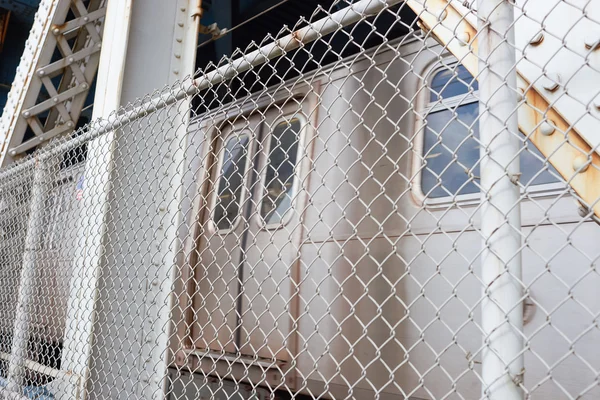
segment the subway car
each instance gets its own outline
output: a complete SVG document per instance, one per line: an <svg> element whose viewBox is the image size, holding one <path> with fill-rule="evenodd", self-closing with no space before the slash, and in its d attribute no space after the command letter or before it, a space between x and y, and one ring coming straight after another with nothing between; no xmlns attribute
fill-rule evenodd
<svg viewBox="0 0 600 400"><path fill-rule="evenodd" d="M478 82L436 42L408 35L283 83L241 97L193 119L189 127L187 202L181 282L176 297L183 312L177 319L168 393L171 398L227 398L416 399L473 399L481 397L480 359L482 350L480 255L481 248L478 119ZM568 185L524 136L519 184L521 192L525 365L523 384L532 398L560 399L578 395L590 399L599 397L592 366L600 365L599 332L591 328L600 304L594 267L600 230L595 222L582 218Z"/></svg>

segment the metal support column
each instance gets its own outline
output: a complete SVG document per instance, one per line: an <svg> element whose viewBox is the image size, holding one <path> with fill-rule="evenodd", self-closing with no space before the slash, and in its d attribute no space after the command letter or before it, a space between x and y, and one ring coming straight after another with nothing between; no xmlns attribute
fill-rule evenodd
<svg viewBox="0 0 600 400"><path fill-rule="evenodd" d="M524 394L520 386L523 374L523 344L522 333L523 319L521 278L520 191L518 184L520 142L518 135L516 77L516 65L514 43L514 15L513 6L509 0L478 0L479 32L479 69L481 157L481 182L482 188L481 229L484 239L482 257L482 277L484 285L482 308L482 327L484 331L482 360L483 398L494 400L512 400L523 399Z"/></svg>
<svg viewBox="0 0 600 400"><path fill-rule="evenodd" d="M36 267L43 230L43 217L47 187L47 171L49 161L38 161L35 167L28 220L24 248L23 263L20 278L16 314L14 324L12 345L9 366L7 388L9 392L21 394L25 385L26 373L26 364L31 324L33 315L32 308L35 300L36 274Z"/></svg>

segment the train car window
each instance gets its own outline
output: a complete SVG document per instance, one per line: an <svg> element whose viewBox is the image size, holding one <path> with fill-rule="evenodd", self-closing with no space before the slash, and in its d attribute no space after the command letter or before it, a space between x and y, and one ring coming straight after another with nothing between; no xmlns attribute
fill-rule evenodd
<svg viewBox="0 0 600 400"><path fill-rule="evenodd" d="M241 135L232 135L227 141L221 152L221 164L216 202L214 210L213 218L216 225L219 230L231 229L235 221L239 214L248 154L249 134L243 134Z"/></svg>
<svg viewBox="0 0 600 400"><path fill-rule="evenodd" d="M438 198L475 193L479 192L479 164L480 156L478 123L479 107L477 95L478 86L476 81L461 64L438 72L433 75L429 87L430 95L426 113L423 146L423 165L421 173L421 189L426 198ZM521 176L520 180L524 186L542 185L559 182L559 174L553 167L543 161L545 157L531 144L525 143L526 149L520 153Z"/></svg>
<svg viewBox="0 0 600 400"><path fill-rule="evenodd" d="M301 127L300 119L291 119L293 120L280 122L273 130L271 134L269 151L265 177L264 191L261 202L261 216L266 224L276 224L280 223L291 206L293 195L295 174L299 144L299 134Z"/></svg>
<svg viewBox="0 0 600 400"><path fill-rule="evenodd" d="M62 229L66 224L69 210L72 205L71 203L75 196L72 186L73 178L68 177L55 182L49 190L45 203L45 214L42 219L43 223L42 229L44 230L41 246L44 249L57 249L66 243L67 232Z"/></svg>

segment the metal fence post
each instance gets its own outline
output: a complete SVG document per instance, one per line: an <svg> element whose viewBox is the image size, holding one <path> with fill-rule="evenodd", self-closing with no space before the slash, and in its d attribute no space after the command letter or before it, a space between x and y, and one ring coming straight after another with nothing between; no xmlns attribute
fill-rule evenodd
<svg viewBox="0 0 600 400"><path fill-rule="evenodd" d="M481 183L482 187L481 226L484 241L482 255L482 278L485 286L482 303L482 326L484 333L482 360L483 397L492 400L514 400L523 398L523 392L519 385L523 376L522 330L523 322L521 273L520 232L521 222L519 198L520 190L517 181L520 169L519 160L520 141L518 137L516 78L516 61L514 45L514 8L509 0L478 0L479 34L479 65L481 158Z"/></svg>
<svg viewBox="0 0 600 400"><path fill-rule="evenodd" d="M33 317L32 306L35 300L36 267L38 252L43 232L43 218L45 202L45 198L47 191L47 161L37 161L35 168L31 196L31 202L28 219L24 248L23 262L20 277L18 296L9 367L7 389L14 393L21 393L25 382L26 363L31 325L31 321Z"/></svg>

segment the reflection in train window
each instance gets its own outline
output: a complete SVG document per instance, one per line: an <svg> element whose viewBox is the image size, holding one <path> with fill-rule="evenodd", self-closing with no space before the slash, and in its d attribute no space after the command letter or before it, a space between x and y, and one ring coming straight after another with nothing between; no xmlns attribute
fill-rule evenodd
<svg viewBox="0 0 600 400"><path fill-rule="evenodd" d="M73 178L69 177L55 182L49 190L45 202L44 215L42 219L43 223L42 228L44 232L40 245L44 249L57 249L66 243L68 234L63 228L69 224L69 212L73 207L73 203L75 196L75 192L73 186Z"/></svg>
<svg viewBox="0 0 600 400"><path fill-rule="evenodd" d="M421 174L421 188L424 195L429 198L436 198L475 193L479 191L480 148L479 143L479 111L477 93L478 87L477 82L461 64L435 73L430 84L430 101L427 107L423 146L424 167ZM545 166L543 161L545 157L531 144L525 143L526 149L520 153L521 176L519 181L525 186L539 185L558 182L558 172L550 165Z"/></svg>
<svg viewBox="0 0 600 400"><path fill-rule="evenodd" d="M299 134L301 126L299 119L293 119L290 121L285 121L277 125L271 134L264 188L264 192L261 203L261 215L266 224L276 224L281 222L286 213L291 207L292 199L294 195L293 190L296 164L297 162Z"/></svg>
<svg viewBox="0 0 600 400"><path fill-rule="evenodd" d="M249 137L246 133L241 135L232 135L227 141L220 154L222 161L219 173L219 181L216 202L213 217L218 229L222 230L231 228L239 214L248 152Z"/></svg>

